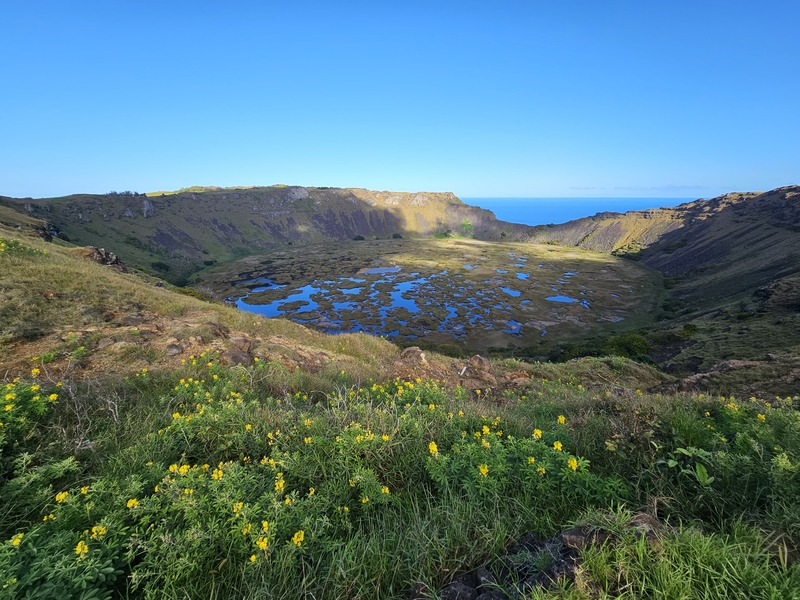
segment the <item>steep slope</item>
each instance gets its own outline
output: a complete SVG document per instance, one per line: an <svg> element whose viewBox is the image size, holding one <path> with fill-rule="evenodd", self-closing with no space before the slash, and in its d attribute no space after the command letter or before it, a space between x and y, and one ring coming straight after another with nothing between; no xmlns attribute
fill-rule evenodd
<svg viewBox="0 0 800 600"><path fill-rule="evenodd" d="M631 212L623 214L605 213L559 225L549 226L539 231L535 237L590 249L628 255L676 280L675 295L697 304L706 305L751 294L756 288L800 272L800 186L787 186L764 193L732 193L709 200L700 200L675 207Z"/></svg>
<svg viewBox="0 0 800 600"><path fill-rule="evenodd" d="M800 186L787 186L764 193L733 193L709 200L700 200L673 208L631 212L624 214L603 213L561 225L542 228L534 238L610 252L636 259L664 274L670 291L662 310L660 327L643 331L650 344L650 357L666 370L686 378L676 387L753 394L766 389L778 394L796 393L800 375Z"/></svg>
<svg viewBox="0 0 800 600"><path fill-rule="evenodd" d="M491 212L466 205L450 193L405 193L347 189L274 186L166 193L148 196L132 193L97 195L81 195L44 199L17 199L0 197L0 207L11 208L48 223L50 228L59 230L64 238L81 245L107 246L129 264L181 284L192 274L210 265L250 254L262 253L287 245L414 235L428 236L449 231L458 231L466 218L474 236L480 239L518 239L530 233L530 227L497 221Z"/></svg>

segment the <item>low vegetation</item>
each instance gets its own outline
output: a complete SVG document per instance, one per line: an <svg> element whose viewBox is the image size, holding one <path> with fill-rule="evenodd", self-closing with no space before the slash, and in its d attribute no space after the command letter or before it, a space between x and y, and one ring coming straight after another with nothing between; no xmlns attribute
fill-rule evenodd
<svg viewBox="0 0 800 600"><path fill-rule="evenodd" d="M442 598L463 573L507 563L513 547L528 534L552 540L575 526L604 535L605 542L580 546L571 573L549 579L549 556L537 555L527 567L542 576L534 587L508 576L497 586L495 598L800 598L800 397L793 394L713 394L685 389L640 359L653 348L700 339L713 344L717 320L678 322L665 331L624 333L586 343L594 356L549 364L508 358L463 360L430 353L403 352L383 339L362 335L327 336L280 319L262 319L207 300L200 292L177 293L162 281L137 273L121 273L85 258L62 241L47 242L0 225L0 496L0 598ZM773 304L794 311L791 286L767 291L757 304L739 305L728 324L754 327ZM629 525L644 516L654 525L646 531Z"/></svg>
<svg viewBox="0 0 800 600"><path fill-rule="evenodd" d="M481 400L481 390L450 389L426 380L355 381L345 371L336 376L334 390L324 394L301 388L275 394L278 366L260 360L247 367L222 367L213 353L189 357L177 371L152 373L145 369L121 380L110 377L95 387L52 380L40 358L32 357L30 375L5 384L0 443L2 455L0 582L7 597L249 597L386 598L407 597L416 582L438 590L455 574L497 556L525 530L550 535L577 521L605 527L630 509L646 509L668 525L655 548L630 535L612 548L587 548L576 583L533 594L582 598L625 593L635 598L657 592L666 597L792 597L800 587L800 569L794 561L800 534L800 503L797 496L800 453L799 399L745 400L682 395L667 398L631 390L536 379L494 403Z"/></svg>

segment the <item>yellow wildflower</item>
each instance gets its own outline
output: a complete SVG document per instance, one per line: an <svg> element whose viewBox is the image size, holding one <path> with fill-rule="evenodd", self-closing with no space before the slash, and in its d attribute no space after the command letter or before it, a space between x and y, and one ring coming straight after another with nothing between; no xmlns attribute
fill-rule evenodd
<svg viewBox="0 0 800 600"><path fill-rule="evenodd" d="M84 495L88 494L89 490L89 486L84 486L80 488L80 492L83 496Z"/></svg>
<svg viewBox="0 0 800 600"><path fill-rule="evenodd" d="M535 439L541 439L542 437L542 431L539 429L534 429L532 436Z"/></svg>
<svg viewBox="0 0 800 600"><path fill-rule="evenodd" d="M308 445L309 444L311 443L312 439L311 435L306 437L304 437L304 443Z"/></svg>
<svg viewBox="0 0 800 600"><path fill-rule="evenodd" d="M17 533L11 538L10 543L14 546L19 546L24 536L24 533Z"/></svg>
<svg viewBox="0 0 800 600"><path fill-rule="evenodd" d="M567 466L574 471L577 471L578 465L577 459L574 457L570 457L567 462Z"/></svg>
<svg viewBox="0 0 800 600"><path fill-rule="evenodd" d="M64 502L67 498L70 492L66 491L62 491L62 492L57 493L55 497L55 502L60 503Z"/></svg>
<svg viewBox="0 0 800 600"><path fill-rule="evenodd" d="M9 411L13 410L14 406L16 406L12 403L10 403L5 405L5 411Z"/></svg>
<svg viewBox="0 0 800 600"><path fill-rule="evenodd" d="M438 449L437 445L435 441L431 441L428 446L429 452L432 456L437 456L438 454Z"/></svg>
<svg viewBox="0 0 800 600"><path fill-rule="evenodd" d="M77 545L75 549L75 553L77 554L78 558L83 559L87 554L89 549L87 544L82 540L80 540Z"/></svg>
<svg viewBox="0 0 800 600"><path fill-rule="evenodd" d="M211 474L212 479L217 480L218 480L222 479L223 475L223 471L219 468L215 468L212 472L212 476Z"/></svg>
<svg viewBox="0 0 800 600"><path fill-rule="evenodd" d="M252 424L248 423L245 426L245 430L247 431L251 431L252 429Z"/></svg>
<svg viewBox="0 0 800 600"><path fill-rule="evenodd" d="M566 420L565 416L563 415L559 415L557 418L558 423L561 424L565 424Z"/></svg>
<svg viewBox="0 0 800 600"><path fill-rule="evenodd" d="M362 504L367 504L369 502L369 498L368 496L364 496L361 500Z"/></svg>
<svg viewBox="0 0 800 600"><path fill-rule="evenodd" d="M132 509L138 506L139 502L136 498L132 498L128 500L126 505L128 509Z"/></svg>
<svg viewBox="0 0 800 600"><path fill-rule="evenodd" d="M275 491L281 493L284 491L285 486L285 482L283 478L283 473L278 473L276 477L275 483L274 488L275 486Z"/></svg>
<svg viewBox="0 0 800 600"><path fill-rule="evenodd" d="M268 538L262 536L257 539L256 544L258 548L264 551L266 551L268 547Z"/></svg>
<svg viewBox="0 0 800 600"><path fill-rule="evenodd" d="M765 421L766 419L766 418L765 414L758 414L757 417L760 421Z"/></svg>
<svg viewBox="0 0 800 600"><path fill-rule="evenodd" d="M544 476L546 472L546 469L543 467L539 467L537 470L537 471L540 475Z"/></svg>
<svg viewBox="0 0 800 600"><path fill-rule="evenodd" d="M382 486L381 489L381 493L384 494L389 494L390 492L388 486Z"/></svg>
<svg viewBox="0 0 800 600"><path fill-rule="evenodd" d="M292 543L299 548L304 540L305 534L304 535L304 530L299 530L294 534L292 539Z"/></svg>
<svg viewBox="0 0 800 600"><path fill-rule="evenodd" d="M554 450L559 451L561 451L563 447L562 443L559 441L555 441L553 444L553 446Z"/></svg>
<svg viewBox="0 0 800 600"><path fill-rule="evenodd" d="M529 456L528 459L528 463L529 465L533 465L534 464L536 460L535 457L531 456Z"/></svg>
<svg viewBox="0 0 800 600"><path fill-rule="evenodd" d="M257 558L255 554L251 554L249 561L253 563L256 562Z"/></svg>
<svg viewBox="0 0 800 600"><path fill-rule="evenodd" d="M487 477L489 469L488 465L484 464L480 464L478 468L479 472L483 477Z"/></svg>
<svg viewBox="0 0 800 600"><path fill-rule="evenodd" d="M40 374L40 369L36 368L33 368L31 371L31 376L34 377L38 376L39 372Z"/></svg>
<svg viewBox="0 0 800 600"><path fill-rule="evenodd" d="M249 535L252 529L252 524L248 523L241 530L243 535Z"/></svg>
<svg viewBox="0 0 800 600"><path fill-rule="evenodd" d="M389 440L389 435L383 434L381 437L381 439L385 442Z"/></svg>
<svg viewBox="0 0 800 600"><path fill-rule="evenodd" d="M261 526L262 524L262 530L261 528L262 533L267 533L269 530L269 525L268 521L262 521Z"/></svg>
<svg viewBox="0 0 800 600"><path fill-rule="evenodd" d="M99 539L107 533L107 528L102 525L96 525L92 527L91 539Z"/></svg>

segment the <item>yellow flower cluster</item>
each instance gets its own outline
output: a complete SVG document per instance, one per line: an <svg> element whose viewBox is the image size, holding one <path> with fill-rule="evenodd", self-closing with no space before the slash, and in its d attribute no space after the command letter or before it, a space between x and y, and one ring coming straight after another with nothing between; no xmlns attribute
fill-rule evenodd
<svg viewBox="0 0 800 600"><path fill-rule="evenodd" d="M433 456L438 456L439 450L438 452L438 447L435 441L431 441L428 446L429 453Z"/></svg>
<svg viewBox="0 0 800 600"><path fill-rule="evenodd" d="M91 538L96 540L107 534L107 528L102 525L94 525L91 530Z"/></svg>
<svg viewBox="0 0 800 600"><path fill-rule="evenodd" d="M292 542L295 546L299 548L304 540L305 539L305 535L304 530L299 530L293 535Z"/></svg>

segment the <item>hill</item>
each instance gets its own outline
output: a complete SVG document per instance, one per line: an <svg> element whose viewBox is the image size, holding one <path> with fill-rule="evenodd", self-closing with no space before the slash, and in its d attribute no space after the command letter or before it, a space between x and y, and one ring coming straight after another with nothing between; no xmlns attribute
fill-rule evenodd
<svg viewBox="0 0 800 600"><path fill-rule="evenodd" d="M466 205L450 193L412 193L371 191L362 189L310 188L295 186L222 189L216 188L149 195L128 192L99 195L82 194L49 199L17 199L0 197L0 205L45 222L63 238L79 245L107 245L128 264L178 284L185 284L192 275L209 266L253 254L260 254L291 245L415 235L429 236L460 231L466 220L471 234L481 240L520 239L530 228L497 220L491 212Z"/></svg>
<svg viewBox="0 0 800 600"><path fill-rule="evenodd" d="M0 598L294 597L388 599L476 596L549 598L673 594L678 597L796 598L800 584L797 485L800 433L796 398L740 400L693 394L647 392L669 379L654 369L622 358L586 358L555 365L512 360L458 359L396 346L364 334L323 335L282 319L265 319L192 297L155 278L95 262L97 256L57 239L45 243L36 220L26 230L0 225L0 368L5 374L0 431Z"/></svg>
<svg viewBox="0 0 800 600"><path fill-rule="evenodd" d="M800 273L800 186L789 186L762 193L732 193L708 200L700 200L675 207L624 213L605 213L559 225L547 226L538 234L542 239L604 252L628 255L676 280L676 295L701 305L750 294L758 287Z"/></svg>
<svg viewBox="0 0 800 600"><path fill-rule="evenodd" d="M603 251L634 259L663 273L669 292L659 316L661 323L642 331L650 347L645 353L667 371L685 378L681 385L689 389L702 387L724 393L757 393L767 386L776 394L794 393L800 380L800 210L800 186L787 186L763 193L732 193L708 200L700 200L675 207L625 213L605 213L559 225L540 227L531 239ZM584 343L581 347L568 350L567 355L604 352L599 342Z"/></svg>
<svg viewBox="0 0 800 600"><path fill-rule="evenodd" d="M283 319L265 319L205 300L150 275L125 270L106 255L66 243L43 220L0 212L0 370L5 374L0 427L0 598L294 597L351 598L541 597L637 596L795 598L800 588L798 478L800 439L797 398L742 399L658 390L673 380L651 367L619 357L584 358L562 363L454 358L410 348L402 351L385 340L362 334L324 335Z"/></svg>
<svg viewBox="0 0 800 600"><path fill-rule="evenodd" d="M660 308L649 308L650 322L634 319L623 324L629 333L586 329L562 339L552 334L513 351L518 357L562 359L620 353L651 361L681 380L677 385L690 389L710 389L720 393L792 393L800 380L800 265L798 227L798 186L789 186L763 193L735 193L665 209L601 214L559 225L532 227L500 222L488 211L464 205L453 194L376 192L368 190L274 186L263 188L197 188L147 195L131 193L75 196L40 200L0 198L0 221L35 232L44 239L70 239L81 245L107 246L128 265L180 285L191 281L223 299L231 295L226 288L258 275L291 278L309 276L297 285L308 285L314 278L308 262L337 269L339 256L357 270L389 256L368 256L367 245L350 249L346 242L362 238L373 241L463 234L480 240L533 242L582 248L628 258L661 273L668 288ZM505 316L501 318L540 327L564 318ZM483 335L476 348L483 350L498 343ZM659 294L652 285L642 308ZM332 255L324 249L331 247L344 249ZM296 254L301 262L284 260Z"/></svg>

